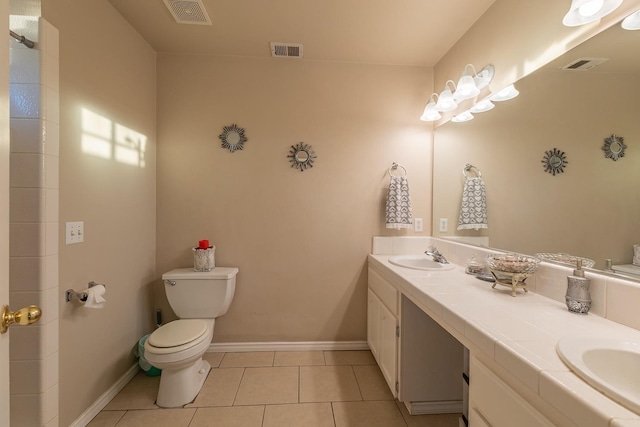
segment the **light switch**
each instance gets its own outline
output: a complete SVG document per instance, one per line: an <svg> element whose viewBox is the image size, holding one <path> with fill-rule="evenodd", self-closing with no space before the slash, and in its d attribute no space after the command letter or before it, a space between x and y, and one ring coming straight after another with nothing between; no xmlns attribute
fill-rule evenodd
<svg viewBox="0 0 640 427"><path fill-rule="evenodd" d="M77 221L75 222L66 222L65 242L67 245L72 244L82 243L84 240L84 221Z"/></svg>

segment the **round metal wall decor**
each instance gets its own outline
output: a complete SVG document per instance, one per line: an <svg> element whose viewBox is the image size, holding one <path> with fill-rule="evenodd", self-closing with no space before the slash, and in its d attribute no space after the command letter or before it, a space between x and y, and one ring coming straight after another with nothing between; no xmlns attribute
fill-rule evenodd
<svg viewBox="0 0 640 427"><path fill-rule="evenodd" d="M219 137L222 142L222 147L228 149L232 152L243 149L243 144L248 140L245 135L245 130L239 127L235 124L231 124L233 125L223 127L223 130Z"/></svg>
<svg viewBox="0 0 640 427"><path fill-rule="evenodd" d="M554 176L559 173L564 173L564 168L568 163L566 156L564 152L557 149L558 148L553 148L552 150L546 151L542 161L545 172L551 173Z"/></svg>
<svg viewBox="0 0 640 427"><path fill-rule="evenodd" d="M627 147L624 143L624 138L613 134L609 137L604 139L604 144L602 147L602 149L606 158L611 158L614 162L625 155L625 150Z"/></svg>
<svg viewBox="0 0 640 427"><path fill-rule="evenodd" d="M299 169L302 172L308 168L313 167L313 162L317 157L311 146L307 144L301 142L296 145L291 147L289 155L287 156L290 160L291 164L291 167Z"/></svg>

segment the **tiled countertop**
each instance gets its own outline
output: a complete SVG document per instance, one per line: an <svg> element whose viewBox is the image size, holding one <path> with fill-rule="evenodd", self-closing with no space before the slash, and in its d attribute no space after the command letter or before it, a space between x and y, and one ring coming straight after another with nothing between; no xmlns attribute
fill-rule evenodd
<svg viewBox="0 0 640 427"><path fill-rule="evenodd" d="M465 273L463 267L458 266L453 270L441 272L414 270L396 266L387 262L391 255L369 255L369 265L381 274L424 311L464 345L472 350L481 351L485 357L492 359L543 400L565 415L579 427L640 427L640 416L611 400L573 374L556 353L556 343L564 336L585 334L613 338L618 337L640 341L640 331L592 314L582 315L570 313L564 304L532 292L519 290L516 297L510 296L511 288L499 286L492 290L492 283L483 281Z"/></svg>

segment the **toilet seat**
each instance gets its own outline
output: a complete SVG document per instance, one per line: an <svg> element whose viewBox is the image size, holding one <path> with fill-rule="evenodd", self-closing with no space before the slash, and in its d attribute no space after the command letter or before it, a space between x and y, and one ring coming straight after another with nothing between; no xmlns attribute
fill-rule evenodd
<svg viewBox="0 0 640 427"><path fill-rule="evenodd" d="M205 321L201 319L182 319L173 321L162 326L150 335L145 344L149 344L147 350L158 355L163 354L176 353L196 346L209 337L209 327Z"/></svg>

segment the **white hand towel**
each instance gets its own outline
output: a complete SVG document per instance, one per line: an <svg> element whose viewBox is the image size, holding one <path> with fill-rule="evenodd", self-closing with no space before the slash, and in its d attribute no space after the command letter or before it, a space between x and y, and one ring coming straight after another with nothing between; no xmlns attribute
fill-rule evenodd
<svg viewBox="0 0 640 427"><path fill-rule="evenodd" d="M467 229L473 229L478 230L482 228L484 229L488 228L487 213L485 185L482 177L467 177L463 188L462 201L460 212L458 230Z"/></svg>
<svg viewBox="0 0 640 427"><path fill-rule="evenodd" d="M412 224L412 211L407 176L392 176L390 178L390 183L389 190L386 202L386 228L398 229L411 228Z"/></svg>

